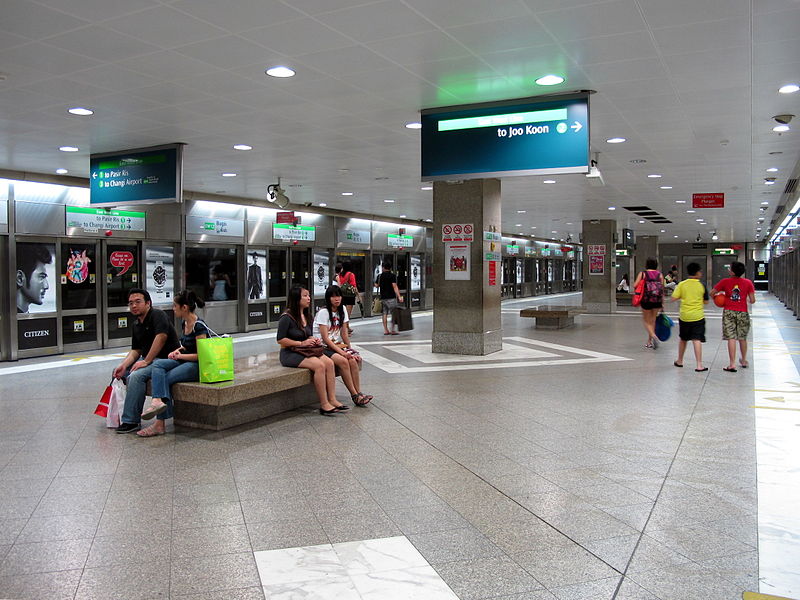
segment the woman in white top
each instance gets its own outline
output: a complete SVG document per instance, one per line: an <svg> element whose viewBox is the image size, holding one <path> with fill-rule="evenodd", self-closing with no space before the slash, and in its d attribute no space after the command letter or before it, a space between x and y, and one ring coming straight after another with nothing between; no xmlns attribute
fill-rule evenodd
<svg viewBox="0 0 800 600"><path fill-rule="evenodd" d="M364 406L374 397L360 392L360 370L361 356L351 348L347 327L349 317L342 304L342 293L338 285L330 285L326 291L325 298L326 307L319 310L315 317L313 327L313 335L322 339L324 347L324 353L333 360L335 366L339 371L355 405Z"/></svg>

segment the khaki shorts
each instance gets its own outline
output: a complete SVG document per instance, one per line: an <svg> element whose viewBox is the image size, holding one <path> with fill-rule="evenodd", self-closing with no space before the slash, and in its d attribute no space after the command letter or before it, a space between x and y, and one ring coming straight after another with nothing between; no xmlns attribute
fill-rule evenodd
<svg viewBox="0 0 800 600"><path fill-rule="evenodd" d="M751 324L749 312L729 310L724 310L722 318L722 337L726 340L742 340L746 339L749 333Z"/></svg>

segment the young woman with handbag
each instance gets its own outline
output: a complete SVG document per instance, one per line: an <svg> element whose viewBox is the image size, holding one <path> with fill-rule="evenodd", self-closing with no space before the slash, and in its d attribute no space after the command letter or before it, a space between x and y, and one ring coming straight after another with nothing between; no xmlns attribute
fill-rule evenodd
<svg viewBox="0 0 800 600"><path fill-rule="evenodd" d="M281 346L280 361L283 366L309 369L313 375L313 381L320 403L320 414L330 416L349 409L337 400L335 394L335 375L334 362L325 354L321 339L312 335L312 319L310 313L311 297L309 291L301 286L293 286L289 291L287 299L287 309L279 319L276 337L277 342Z"/></svg>
<svg viewBox="0 0 800 600"><path fill-rule="evenodd" d="M321 308L315 316L312 334L322 339L324 346L324 354L333 360L335 367L339 369L343 382L350 393L355 406L365 406L374 396L363 394L360 390L360 367L362 360L360 354L350 347L350 343L347 325L349 318L342 304L342 295L339 287L332 285L326 290L325 299L325 308Z"/></svg>

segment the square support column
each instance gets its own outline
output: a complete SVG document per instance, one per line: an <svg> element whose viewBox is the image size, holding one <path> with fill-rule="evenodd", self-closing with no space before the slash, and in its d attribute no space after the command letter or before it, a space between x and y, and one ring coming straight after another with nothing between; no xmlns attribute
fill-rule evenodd
<svg viewBox="0 0 800 600"><path fill-rule="evenodd" d="M636 236L635 242L634 263L634 268L629 276L632 284L637 274L645 269L645 265L647 258L653 258L658 259L659 254L658 243L658 236ZM662 272L669 268L669 265L659 265L659 268Z"/></svg>
<svg viewBox="0 0 800 600"><path fill-rule="evenodd" d="M489 242L483 243L483 231L501 231L501 214L500 181L496 179L482 179L455 183L435 182L433 193L434 238L434 317L432 343L432 352L469 355L485 355L502 350L501 312L500 307L501 292L500 277L502 265L500 260L492 267L485 257L485 252L500 252L500 242L496 242L493 250ZM462 280L446 279L449 265L442 236L442 227L446 224L472 224L474 241L465 245L469 246L469 278Z"/></svg>
<svg viewBox="0 0 800 600"><path fill-rule="evenodd" d="M584 259L582 267L583 281L583 304L588 313L603 314L608 314L616 312L616 295L615 270L610 267L615 260L615 237L617 226L614 220L584 220L582 226L582 241L584 245Z"/></svg>

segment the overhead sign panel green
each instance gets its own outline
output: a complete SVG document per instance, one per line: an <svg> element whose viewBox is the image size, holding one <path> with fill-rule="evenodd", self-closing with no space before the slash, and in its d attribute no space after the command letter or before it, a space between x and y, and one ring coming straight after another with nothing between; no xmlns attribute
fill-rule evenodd
<svg viewBox="0 0 800 600"><path fill-rule="evenodd" d="M182 184L182 144L134 149L118 152L94 154L90 157L90 205L123 205L180 201Z"/></svg>
<svg viewBox="0 0 800 600"><path fill-rule="evenodd" d="M589 123L588 94L580 93L566 96L534 97L489 103L422 110L421 152L422 156L421 177L423 181L526 175L572 173L589 173Z"/></svg>

